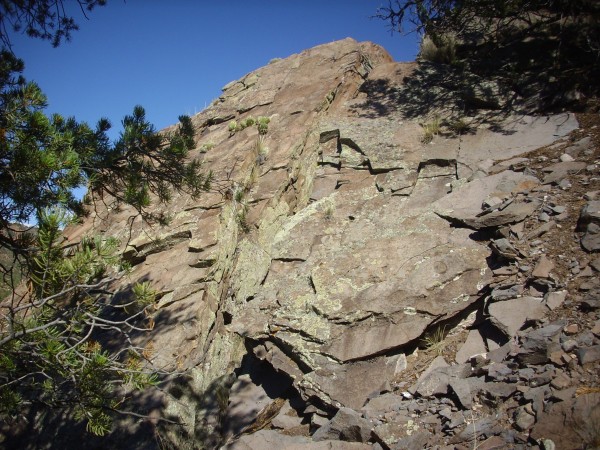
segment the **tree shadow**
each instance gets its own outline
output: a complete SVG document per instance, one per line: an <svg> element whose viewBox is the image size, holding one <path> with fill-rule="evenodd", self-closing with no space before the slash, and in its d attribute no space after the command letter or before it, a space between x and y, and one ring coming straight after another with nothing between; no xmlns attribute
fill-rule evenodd
<svg viewBox="0 0 600 450"><path fill-rule="evenodd" d="M558 41L544 31L534 34L521 35L517 32L509 34L498 41L481 41L457 45L457 59L450 64L438 63L421 60L413 71L402 79L402 84L395 84L388 79L367 79L358 90L366 95L366 99L352 108L357 117L377 118L399 113L409 119L426 119L435 116L447 123L457 119L467 118L474 125L485 125L495 132L508 133L513 132L502 125L504 120L511 115L538 115L583 109L586 104L586 99L595 97L600 89L600 62L589 56L590 52L577 36L577 28L566 26L559 31L564 38L562 48Z"/></svg>
<svg viewBox="0 0 600 450"><path fill-rule="evenodd" d="M460 67L444 64L421 62L409 76L405 76L400 86L387 79L366 80L360 87L360 91L366 94L366 99L351 109L359 117L374 119L398 113L409 119L423 119L434 116L451 125L452 121L468 118L471 125L484 124L502 133L513 133L501 126L505 118L518 111L513 104L510 92L498 84L468 72Z"/></svg>
<svg viewBox="0 0 600 450"><path fill-rule="evenodd" d="M33 403L23 409L22 415L6 422L0 422L0 447L8 449L49 449L53 448L74 449L84 448L89 449L154 449L181 448L181 442L190 441L190 448L197 448L196 442L204 442L206 438L201 428L190 434L188 424L181 423L182 418L169 410L178 411L169 406L185 397L187 404L204 405L210 412L216 403L214 395L210 393L214 386L210 385L205 396L194 392L191 374L160 371L156 373L158 381L156 385L143 389L117 389L115 397L118 403L113 407L114 419L112 430L104 436L96 436L86 430L86 421L76 417L68 405L58 410L40 403ZM98 342L110 355L119 354L118 360L123 361L129 356L127 351L121 351L133 345L141 347L150 339L150 331L141 331L148 327L149 316L140 314L130 323L137 328L130 331L128 335L120 333L115 329L93 331L89 340ZM186 313L186 307L183 303L158 311L153 320L152 334L157 335L170 332L179 324L182 315ZM134 297L132 284L128 284L113 295L102 299L112 306L130 303ZM101 317L116 323L140 312L135 310L107 307ZM137 281L152 281L145 279Z"/></svg>

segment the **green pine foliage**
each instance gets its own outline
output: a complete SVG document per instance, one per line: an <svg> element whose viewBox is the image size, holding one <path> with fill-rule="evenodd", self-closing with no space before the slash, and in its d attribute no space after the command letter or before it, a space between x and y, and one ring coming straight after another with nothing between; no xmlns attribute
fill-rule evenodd
<svg viewBox="0 0 600 450"><path fill-rule="evenodd" d="M61 230L69 216L63 211L49 209L39 216L38 250L33 258L32 291L27 295L12 297L18 301L2 305L10 311L10 317L3 316L0 338L0 418L7 420L17 417L24 408L35 405L71 410L77 420L86 420L88 431L100 435L109 432L117 403L116 392L120 389L142 389L156 383L156 376L144 369L141 352L131 347L127 358L121 357L119 352L111 354L99 343L104 333L118 331L127 337L129 330L145 330L144 322L155 295L148 284L134 286L136 298L125 304L114 304L107 293L98 296L118 275L120 259L117 254L118 243L112 239L83 240L76 248L65 249L62 245ZM126 309L134 304L138 306L136 314L126 314Z"/></svg>
<svg viewBox="0 0 600 450"><path fill-rule="evenodd" d="M23 63L8 51L0 54L0 241L2 288L9 295L0 301L0 421L17 420L28 412L46 408L64 409L78 420L85 421L89 432L100 435L109 432L123 395L133 389L143 389L157 382L142 351L132 345L130 332L142 333L152 328L156 294L149 282L133 284L131 297L117 304L108 287L124 273L124 265L118 252L119 244L115 239L99 237L84 238L78 243L67 243L62 233L63 228L85 213L85 205L73 195L73 188L88 186L87 203L92 206L99 200L130 205L147 220L161 220L148 212L152 202L169 202L173 192L186 192L194 198L210 188L212 173L203 173L200 162L189 157L195 146L194 127L190 117L180 116L178 128L169 133L157 132L147 119L143 107L137 106L122 122L123 130L116 142L111 142L106 133L111 127L107 119L101 119L95 128L71 118L44 114L48 101L38 86L22 78ZM37 219L37 233L30 233L19 224ZM125 343L119 348L109 350L105 345L109 337ZM19 284L21 274L25 281Z"/></svg>

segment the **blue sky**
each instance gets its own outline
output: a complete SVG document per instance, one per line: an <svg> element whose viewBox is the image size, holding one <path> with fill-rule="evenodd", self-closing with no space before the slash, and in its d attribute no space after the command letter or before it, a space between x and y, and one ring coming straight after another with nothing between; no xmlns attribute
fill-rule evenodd
<svg viewBox="0 0 600 450"><path fill-rule="evenodd" d="M385 22L370 17L388 0L278 0L230 1L178 0L108 0L107 5L94 10L87 21L76 7L71 10L80 27L71 40L54 49L50 43L21 36L13 36L13 51L25 61L25 78L37 82L49 98L48 114L56 112L93 124L101 117L107 117L114 126L110 137L117 138L122 116L129 114L137 103L144 106L150 121L159 129L177 122L178 115L198 113L220 94L224 85L266 64L273 58L285 57L316 45L348 37L361 41L371 41L384 46L397 62L414 60L417 50L417 35L391 34ZM74 0L64 2L75 4Z"/></svg>

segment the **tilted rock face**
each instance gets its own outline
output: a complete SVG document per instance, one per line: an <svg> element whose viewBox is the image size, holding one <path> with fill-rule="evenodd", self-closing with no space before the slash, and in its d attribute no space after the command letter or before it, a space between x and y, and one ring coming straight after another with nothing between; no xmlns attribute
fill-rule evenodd
<svg viewBox="0 0 600 450"><path fill-rule="evenodd" d="M152 351L152 362L158 368L186 373L190 391L199 394L213 389L238 367L248 350L289 376L303 399L326 408L362 408L372 394L397 378L406 367L406 354L429 329L450 321L482 297L492 275L487 260L491 253L486 243L473 238L474 229L521 221L537 207L520 199L518 194L541 184L537 177L510 171L487 175L493 164L550 143L578 126L571 116L535 118L526 116L506 119L501 130L481 129L471 136L436 138L430 144L421 143L422 129L417 120L409 118L386 92L401 88L416 64L393 62L387 52L374 44L345 39L275 61L224 87L222 96L192 120L198 132L195 153L215 175L213 190L196 201L180 195L160 211L171 219L168 227L146 225L128 209L98 209L83 226L71 231L71 240L89 232L103 232L121 239L125 258L133 264L133 272L116 287L125 293L134 281L149 280L160 293L153 331L140 342ZM166 399L166 414L185 418L190 432L214 426L199 419L206 412L191 393ZM250 117L270 117L267 134L260 138L255 125L230 134L229 121L241 122ZM514 199L510 206L480 215L482 202L489 198Z"/></svg>

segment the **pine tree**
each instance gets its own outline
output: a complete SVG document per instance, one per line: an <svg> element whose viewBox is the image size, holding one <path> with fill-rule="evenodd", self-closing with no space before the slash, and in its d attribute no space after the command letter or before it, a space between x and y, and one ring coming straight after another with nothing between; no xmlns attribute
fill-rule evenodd
<svg viewBox="0 0 600 450"><path fill-rule="evenodd" d="M144 108L138 106L122 121L123 129L117 141L112 143L106 135L111 123L102 118L94 129L71 118L45 114L46 98L35 83L27 82L21 75L24 63L7 51L1 53L0 74L0 251L7 255L0 267L3 283L10 293L6 299L0 299L0 420L15 420L30 408L61 408L86 421L89 432L104 434L110 429L113 415L120 411L116 394L152 385L157 377L146 369L143 351L131 344L130 333L149 330L148 311L154 301L154 292L148 283L133 285L133 297L116 304L107 287L125 272L116 241L98 236L83 239L75 245L65 245L62 229L72 220L85 212L85 206L73 194L74 187L87 186L90 201L109 196L114 202L131 205L147 220L155 220L148 208L152 198L167 203L173 190L186 192L195 197L209 188L212 174L202 174L200 162L187 158L194 145L194 130L190 117L182 116L175 132L160 133L146 120ZM118 333L125 345L110 351L102 345L107 333ZM20 225L33 219L37 220L37 233ZM26 281L20 283L16 273L23 273Z"/></svg>

